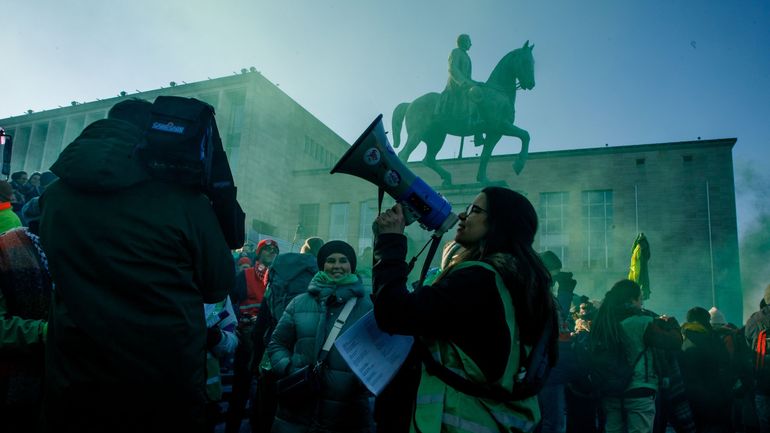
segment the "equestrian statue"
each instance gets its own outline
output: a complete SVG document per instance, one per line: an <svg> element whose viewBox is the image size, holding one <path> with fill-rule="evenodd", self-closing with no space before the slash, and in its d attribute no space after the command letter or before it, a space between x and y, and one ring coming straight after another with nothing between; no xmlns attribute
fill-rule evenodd
<svg viewBox="0 0 770 433"><path fill-rule="evenodd" d="M519 175L527 160L530 136L527 131L514 125L516 89L530 90L535 87L533 47L528 41L521 47L506 54L494 68L486 82L476 82L471 79L471 62L467 52L471 45L470 36L463 34L457 38L457 46L449 56L449 77L446 88L441 94L433 92L421 96L410 103L401 103L394 110L392 120L394 148L399 147L402 122L406 122L407 140L398 156L405 162L420 143L425 142L427 150L423 163L438 173L446 187L452 184L452 175L438 164L436 157L448 135L459 136L463 141L465 136L474 136L474 145L483 146L476 180L482 183L489 183L486 173L488 163L495 146L503 136L512 136L521 139L521 149L513 166L514 171Z"/></svg>

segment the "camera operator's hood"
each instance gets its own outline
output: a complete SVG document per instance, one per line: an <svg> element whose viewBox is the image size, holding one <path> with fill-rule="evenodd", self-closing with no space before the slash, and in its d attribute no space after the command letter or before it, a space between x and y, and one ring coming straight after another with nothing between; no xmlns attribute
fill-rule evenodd
<svg viewBox="0 0 770 433"><path fill-rule="evenodd" d="M143 132L130 123L113 119L103 119L95 122L86 127L80 135L64 149L50 170L64 182L74 188L93 191L109 191L125 188L149 180L150 175L135 154L135 146L144 139Z"/></svg>

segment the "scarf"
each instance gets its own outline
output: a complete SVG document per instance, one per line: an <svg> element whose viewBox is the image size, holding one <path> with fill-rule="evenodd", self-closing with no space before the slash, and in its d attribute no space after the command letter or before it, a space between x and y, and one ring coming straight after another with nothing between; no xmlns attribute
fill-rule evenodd
<svg viewBox="0 0 770 433"><path fill-rule="evenodd" d="M318 271L311 281L308 288L308 293L318 298L322 305L335 301L343 303L354 296L359 297L363 296L363 286L358 275L351 273L339 279L335 279L323 271Z"/></svg>

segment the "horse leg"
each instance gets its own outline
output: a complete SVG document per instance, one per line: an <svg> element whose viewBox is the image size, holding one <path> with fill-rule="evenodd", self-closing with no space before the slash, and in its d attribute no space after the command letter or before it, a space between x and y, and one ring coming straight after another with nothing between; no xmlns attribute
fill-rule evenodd
<svg viewBox="0 0 770 433"><path fill-rule="evenodd" d="M437 172L442 179L442 186L448 186L452 185L452 178L451 173L441 167L437 162L436 157L442 146L446 138L446 134L439 136L431 137L426 139L427 151L423 163L428 167Z"/></svg>
<svg viewBox="0 0 770 433"><path fill-rule="evenodd" d="M405 164L407 162L409 157L419 144L422 140L420 136L416 134L409 134L407 140L398 156Z"/></svg>
<svg viewBox="0 0 770 433"><path fill-rule="evenodd" d="M521 139L521 149L516 161L513 165L513 168L517 175L522 171L528 158L528 150L530 139L529 132L510 123L504 123L500 129L503 135L515 137Z"/></svg>
<svg viewBox="0 0 770 433"><path fill-rule="evenodd" d="M487 166L492 154L494 148L503 135L495 133L487 133L480 158L480 161L476 179L481 183L490 183L486 173L487 171Z"/></svg>

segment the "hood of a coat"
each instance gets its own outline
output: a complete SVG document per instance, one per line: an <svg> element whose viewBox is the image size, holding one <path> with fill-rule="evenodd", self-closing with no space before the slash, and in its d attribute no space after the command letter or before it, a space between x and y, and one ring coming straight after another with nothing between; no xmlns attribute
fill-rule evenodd
<svg viewBox="0 0 770 433"><path fill-rule="evenodd" d="M681 327L683 331L701 334L706 334L708 331L705 326L700 323L696 322L686 322Z"/></svg>
<svg viewBox="0 0 770 433"><path fill-rule="evenodd" d="M682 346L683 350L693 345L697 347L708 347L712 339L712 335L711 331L701 324L696 322L685 322L681 328L685 340Z"/></svg>
<svg viewBox="0 0 770 433"><path fill-rule="evenodd" d="M143 132L130 123L112 119L103 119L95 122L86 127L78 137L64 149L50 170L65 183L77 189L92 191L111 191L128 187L150 179L150 175L136 155L134 150L137 144L144 140Z"/></svg>

